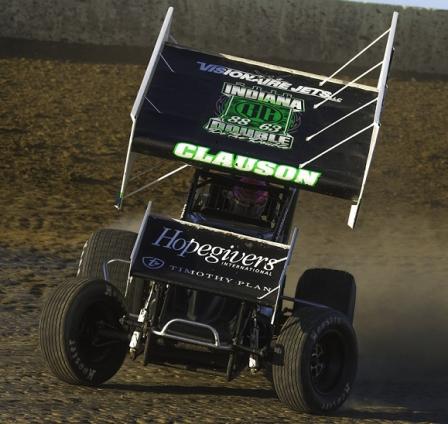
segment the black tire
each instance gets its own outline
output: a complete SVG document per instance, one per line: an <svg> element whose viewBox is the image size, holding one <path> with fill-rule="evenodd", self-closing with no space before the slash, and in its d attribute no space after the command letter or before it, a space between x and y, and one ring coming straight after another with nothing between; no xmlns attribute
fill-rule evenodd
<svg viewBox="0 0 448 424"><path fill-rule="evenodd" d="M279 399L293 409L298 411L312 413L323 413L335 410L341 406L350 394L357 370L357 346L356 337L351 324L344 315L334 310L321 308L303 308L299 312L288 318L283 327L274 347L273 364L272 370L274 387Z"/></svg>
<svg viewBox="0 0 448 424"><path fill-rule="evenodd" d="M356 297L356 286L354 278L350 273L339 270L320 268L306 270L302 275L299 280L296 288L295 297L299 299L327 306L340 312L346 315L351 323L353 320ZM294 306L294 311L298 311L304 305L296 302Z"/></svg>
<svg viewBox="0 0 448 424"><path fill-rule="evenodd" d="M102 229L93 233L84 245L80 259L77 276L80 277L88 277L104 279L103 264L112 259L116 259L129 260L133 248L137 237L136 233L130 231L111 229ZM111 283L118 289L125 299L125 304L128 312L135 313L139 313L140 307L141 293L143 282L136 278L129 286L127 294L126 289L128 275L129 265L125 263L117 262L113 262L108 266L109 278Z"/></svg>
<svg viewBox="0 0 448 424"><path fill-rule="evenodd" d="M48 299L43 308L39 328L39 335L40 347L45 360L53 374L60 379L71 384L95 386L100 384L111 378L120 368L125 358L128 347L128 343L124 340L97 335L98 322L107 328L116 328L121 331L121 326L118 320L126 313L122 297L116 288L104 280L84 278L76 278L67 281L57 286Z"/></svg>

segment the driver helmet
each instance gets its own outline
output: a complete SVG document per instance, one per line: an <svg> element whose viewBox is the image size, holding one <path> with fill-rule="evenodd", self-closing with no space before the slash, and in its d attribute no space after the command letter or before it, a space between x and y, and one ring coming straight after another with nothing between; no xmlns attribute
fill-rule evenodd
<svg viewBox="0 0 448 424"><path fill-rule="evenodd" d="M251 218L257 219L261 217L266 207L268 199L268 191L257 188L266 187L266 183L253 178L243 177L239 180L245 184L252 184L254 187L236 185L232 188L230 197L232 208L231 207L233 213Z"/></svg>

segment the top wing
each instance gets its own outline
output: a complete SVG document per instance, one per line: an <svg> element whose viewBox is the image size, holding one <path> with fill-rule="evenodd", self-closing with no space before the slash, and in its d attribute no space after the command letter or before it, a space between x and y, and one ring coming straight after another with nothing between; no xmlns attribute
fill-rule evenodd
<svg viewBox="0 0 448 424"><path fill-rule="evenodd" d="M131 113L133 121L128 157L134 152L181 160L197 167L211 168L242 175L252 174L261 179L294 185L316 192L354 201L348 225L354 225L377 137L397 17L395 12L390 28L329 78L322 76L261 63L222 54L214 55L167 43L172 12L170 8ZM334 79L333 76L387 34L389 34L384 59L350 82ZM377 86L362 85L356 82L377 68L382 68ZM121 197L123 196L126 179L124 176Z"/></svg>
<svg viewBox="0 0 448 424"><path fill-rule="evenodd" d="M210 167L240 174L253 173L262 178L294 184L318 192L355 200L361 186L371 136L377 90L366 86L347 87L340 95L332 97L332 93L345 86L343 82L328 82L325 89L319 88L319 79L306 74L299 74L252 64L222 56L216 56L172 45L166 43L151 84L145 93L140 112L136 119L132 150L136 152L184 160L198 167ZM325 131L321 130L358 108L368 104L354 116L347 118ZM351 141L336 145L367 127Z"/></svg>

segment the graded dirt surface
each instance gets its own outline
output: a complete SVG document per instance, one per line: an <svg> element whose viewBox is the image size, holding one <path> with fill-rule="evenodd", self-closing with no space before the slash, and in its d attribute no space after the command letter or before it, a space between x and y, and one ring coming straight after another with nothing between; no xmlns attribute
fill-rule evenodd
<svg viewBox="0 0 448 424"><path fill-rule="evenodd" d="M145 68L137 65L90 64L24 59L0 59L0 204L0 422L234 422L363 422L448 422L448 174L447 81L391 80L384 113L383 125L357 228L354 232L345 225L350 205L343 201L303 192L295 215L300 235L287 285L290 293L301 271L311 267L333 267L354 273L358 286L355 326L359 337L360 355L359 379L350 401L333 417L317 417L294 413L281 404L263 376L244 374L229 384L223 378L155 366L142 367L141 360L127 362L114 378L98 389L69 386L55 379L47 369L38 348L37 331L41 307L52 288L74 274L82 245L93 230L103 227L135 228L149 198L157 211L176 217L182 208L191 171L184 172L140 195L129 199L125 213L120 216L112 206L120 183L130 126L129 112ZM149 170L145 182L174 168L176 164L148 157L139 164L140 170Z"/></svg>

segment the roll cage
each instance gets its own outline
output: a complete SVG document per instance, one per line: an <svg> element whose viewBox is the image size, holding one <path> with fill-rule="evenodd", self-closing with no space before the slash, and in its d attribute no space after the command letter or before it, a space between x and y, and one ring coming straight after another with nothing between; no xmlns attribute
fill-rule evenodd
<svg viewBox="0 0 448 424"><path fill-rule="evenodd" d="M191 185L181 219L211 227L237 232L267 240L285 243L288 238L299 190L294 187L283 186L271 183L263 186L245 182L239 177L229 174L197 169L193 177ZM244 214L233 213L228 206L229 201L228 194L235 187L242 187L248 190L260 190L267 193L267 203L259 217L251 217Z"/></svg>

